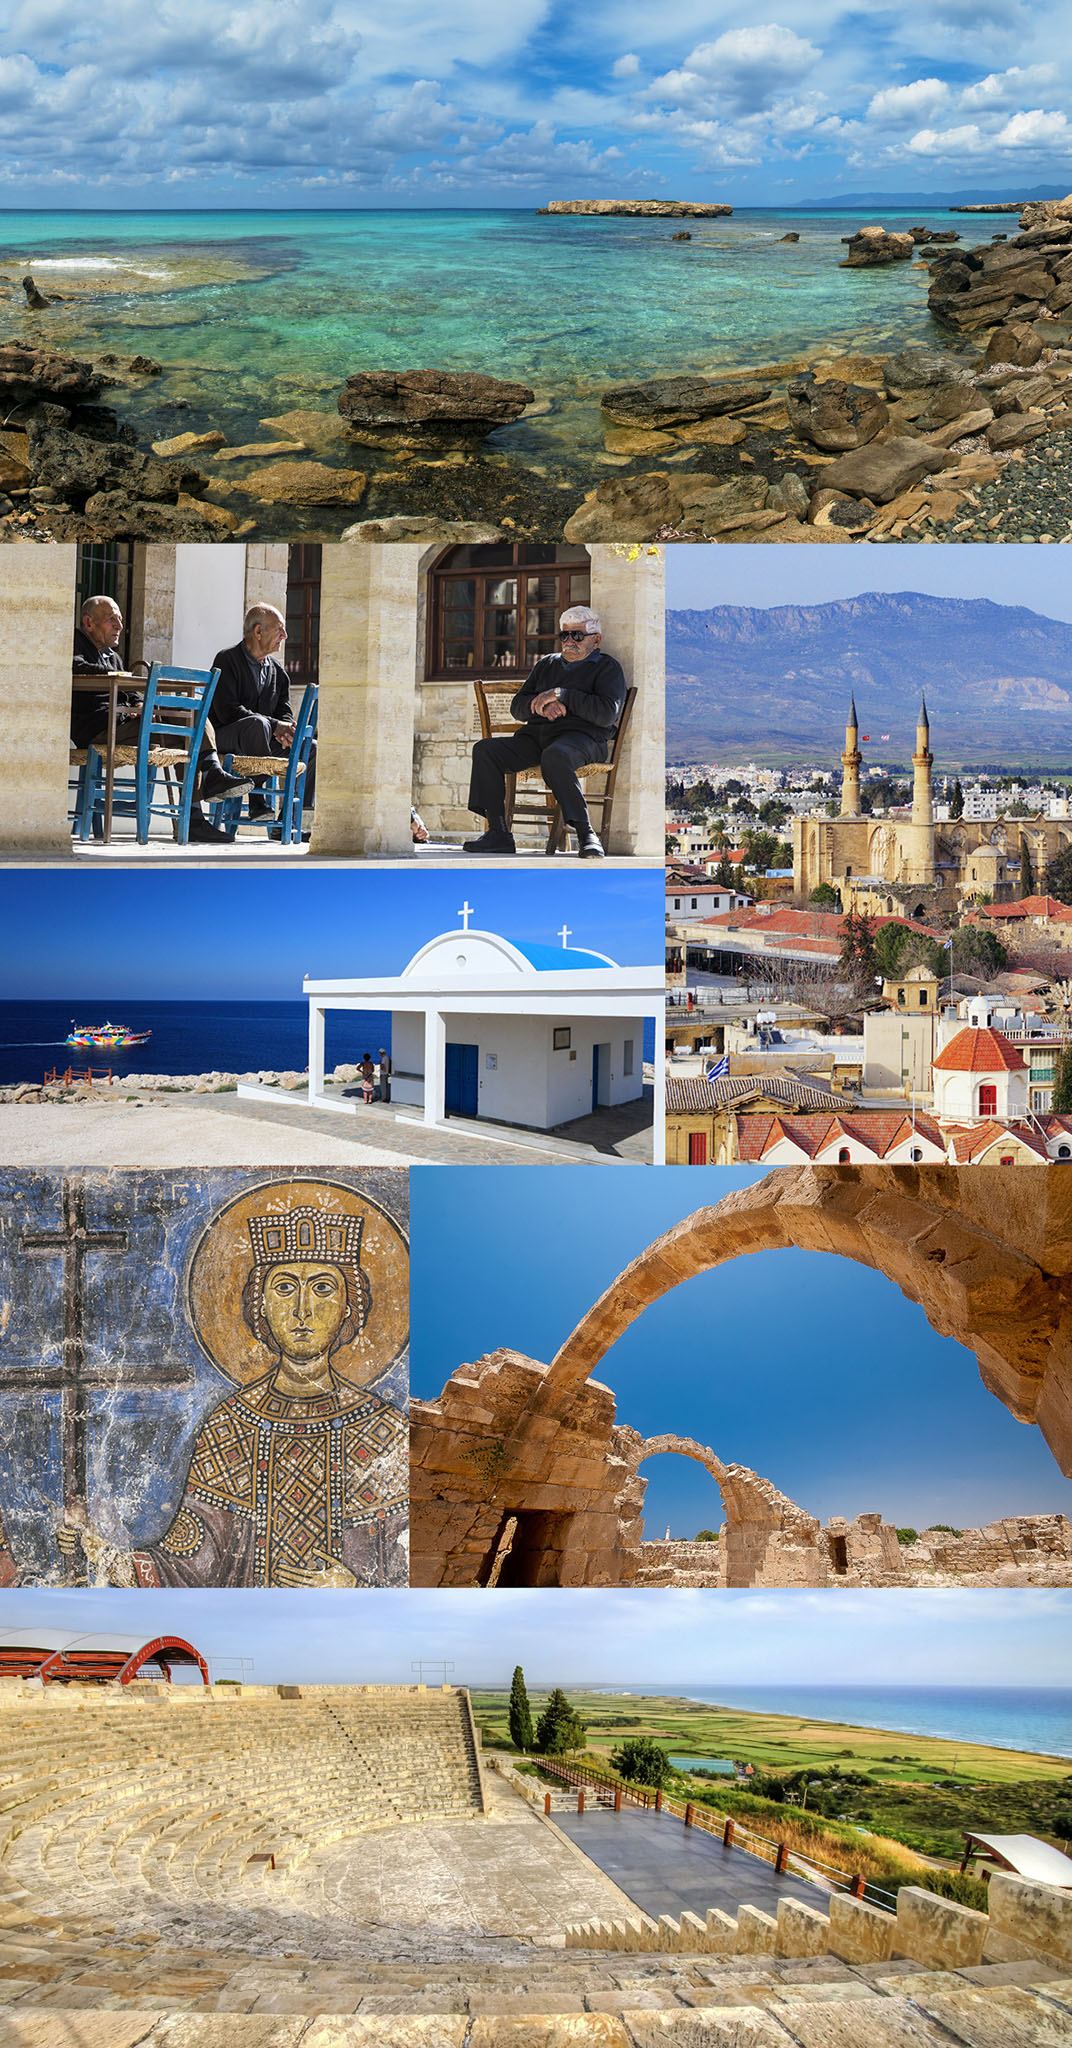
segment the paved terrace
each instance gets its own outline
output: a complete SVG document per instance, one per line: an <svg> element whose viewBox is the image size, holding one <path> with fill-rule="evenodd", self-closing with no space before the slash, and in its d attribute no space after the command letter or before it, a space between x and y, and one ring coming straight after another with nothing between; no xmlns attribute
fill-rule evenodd
<svg viewBox="0 0 1072 2048"><path fill-rule="evenodd" d="M447 1130L427 1130L416 1111L401 1116L394 1105L360 1104L354 1118L319 1110L294 1097L239 1099L234 1092L203 1096L138 1093L137 1103L100 1097L51 1103L0 1104L0 1164L121 1167L144 1164L149 1157L157 1167L188 1164L297 1165L525 1164L650 1164L652 1155L652 1090L647 1086L642 1102L604 1110L550 1132L519 1132L498 1124L456 1119Z"/></svg>
<svg viewBox="0 0 1072 2048"><path fill-rule="evenodd" d="M583 1814L556 1812L556 1824L651 1919L692 1911L702 1918L713 1907L735 1915L741 1899L774 1916L780 1899L789 1897L821 1910L825 1894L814 1882L787 1874L779 1876L760 1859L737 1848L726 1849L720 1839L667 1813L624 1808L617 1814L608 1807L589 1805Z"/></svg>

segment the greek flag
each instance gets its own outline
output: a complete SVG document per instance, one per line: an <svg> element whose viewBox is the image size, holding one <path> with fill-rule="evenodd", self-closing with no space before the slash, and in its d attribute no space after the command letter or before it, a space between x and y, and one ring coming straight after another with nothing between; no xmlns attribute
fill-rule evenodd
<svg viewBox="0 0 1072 2048"><path fill-rule="evenodd" d="M729 1074L729 1054L724 1054L720 1059L705 1070L705 1078L710 1081Z"/></svg>

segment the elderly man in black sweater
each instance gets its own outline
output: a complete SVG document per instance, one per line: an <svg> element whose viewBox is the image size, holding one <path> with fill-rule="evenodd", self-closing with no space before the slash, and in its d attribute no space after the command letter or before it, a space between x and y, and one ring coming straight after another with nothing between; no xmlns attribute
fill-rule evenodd
<svg viewBox="0 0 1072 2048"><path fill-rule="evenodd" d="M260 602L249 607L243 623L243 638L237 645L217 653L212 664L221 671L211 712L220 754L261 755L286 759L296 731L287 671L277 656L287 636L283 615L272 605ZM316 742L311 743L302 792L303 809L311 809L315 790ZM255 788L249 802L249 818L263 821L272 815L272 806Z"/></svg>
<svg viewBox="0 0 1072 2048"><path fill-rule="evenodd" d="M621 664L601 650L602 627L598 616L586 607L574 606L560 615L560 653L541 657L510 705L511 716L523 723L520 732L478 740L473 750L469 808L487 819L487 830L478 838L464 842L465 852L496 856L515 854L515 843L505 818L505 777L511 772L538 765L544 780L561 805L566 825L575 832L581 858L601 858L604 850L590 820L576 768L588 762L606 761L628 692Z"/></svg>
<svg viewBox="0 0 1072 2048"><path fill-rule="evenodd" d="M89 597L83 604L80 624L75 632L72 665L73 676L109 675L123 669L118 650L124 623L119 606L105 594ZM203 737L197 765L196 801L190 806L189 842L230 846L228 835L212 826L200 804L243 793L252 786L248 779L225 772L207 731ZM82 690L72 693L71 740L75 748L104 747L108 736L109 694L103 687L101 692ZM137 745L141 730L142 698L135 693L117 693L116 745Z"/></svg>

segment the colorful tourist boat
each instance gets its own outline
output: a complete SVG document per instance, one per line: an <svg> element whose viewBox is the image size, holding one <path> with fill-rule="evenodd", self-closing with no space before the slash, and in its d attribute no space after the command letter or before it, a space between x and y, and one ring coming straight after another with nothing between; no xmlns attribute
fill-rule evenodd
<svg viewBox="0 0 1072 2048"><path fill-rule="evenodd" d="M65 1041L69 1045L86 1046L99 1049L112 1049L143 1044L152 1036L151 1031L135 1032L126 1027L108 1022L98 1025L77 1025L73 1021Z"/></svg>

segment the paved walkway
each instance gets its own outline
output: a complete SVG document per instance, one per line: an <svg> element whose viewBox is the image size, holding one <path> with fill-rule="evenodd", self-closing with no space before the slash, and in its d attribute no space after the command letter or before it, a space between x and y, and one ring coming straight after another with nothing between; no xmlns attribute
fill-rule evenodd
<svg viewBox="0 0 1072 2048"><path fill-rule="evenodd" d="M378 1102L367 1105L358 1101L355 1116L322 1110L282 1093L273 1097L240 1098L229 1092L200 1099L217 1115L250 1117L259 1122L297 1128L377 1149L405 1161L473 1164L608 1163L616 1159L635 1164L652 1163L652 1089L646 1086L642 1101L592 1114L546 1132L519 1132L495 1121L452 1118L448 1129L428 1129L420 1119L420 1112Z"/></svg>
<svg viewBox="0 0 1072 2048"><path fill-rule="evenodd" d="M814 1884L792 1875L776 1876L770 1865L742 1850L724 1848L720 1839L669 1815L624 1808L619 1815L604 1807L588 1807L584 1813L555 1813L555 1824L651 1918L690 1911L702 1918L714 1906L734 1916L739 1905L747 1903L774 1915L780 1898L788 1896L821 1910L825 1894Z"/></svg>

